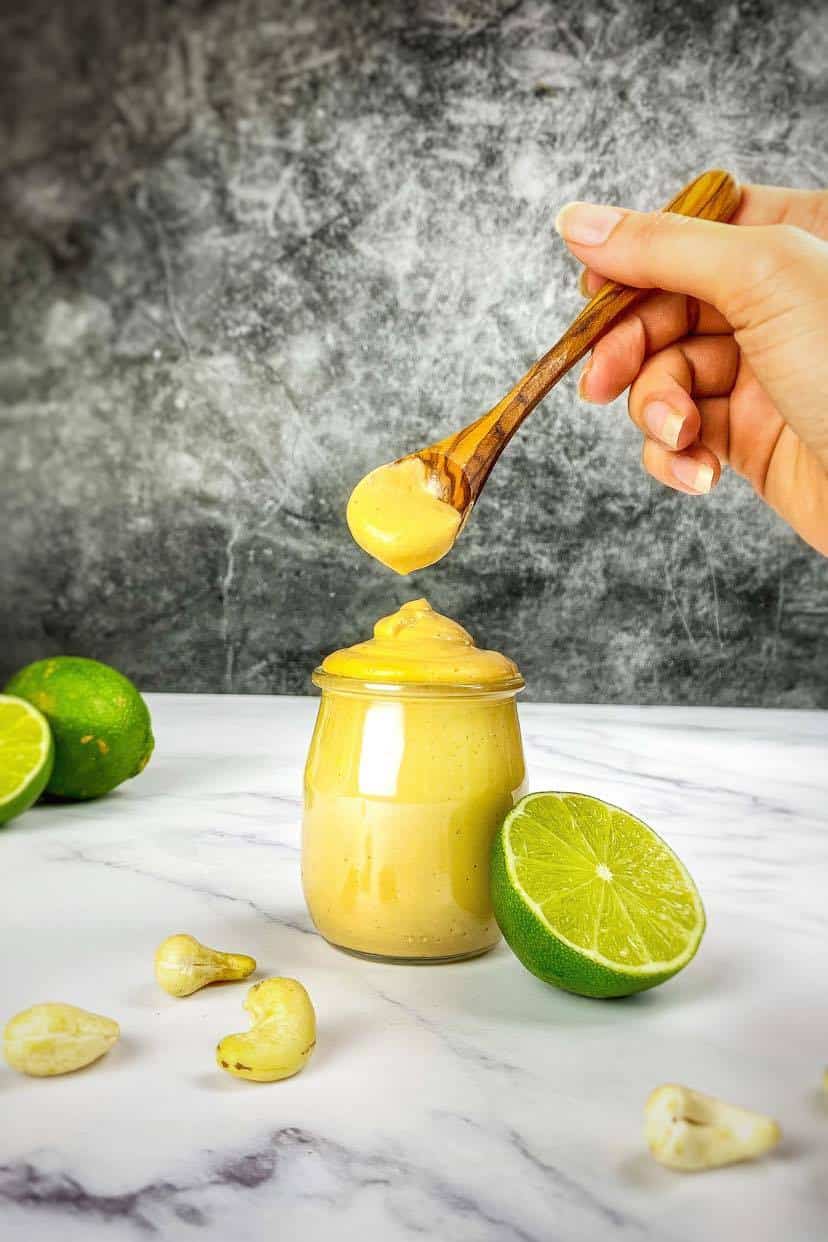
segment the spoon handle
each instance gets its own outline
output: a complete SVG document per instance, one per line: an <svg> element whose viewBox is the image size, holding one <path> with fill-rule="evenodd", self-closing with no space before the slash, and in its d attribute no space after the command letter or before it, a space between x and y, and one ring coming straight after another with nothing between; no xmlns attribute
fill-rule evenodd
<svg viewBox="0 0 828 1242"><path fill-rule="evenodd" d="M594 345L625 311L653 291L630 288L611 281L601 287L548 352L538 360L495 407L456 436L442 442L440 447L456 461L462 461L473 498L477 496L504 448L525 419L544 396ZM740 191L734 178L727 171L711 170L702 174L682 190L663 210L722 222L729 220L739 204Z"/></svg>

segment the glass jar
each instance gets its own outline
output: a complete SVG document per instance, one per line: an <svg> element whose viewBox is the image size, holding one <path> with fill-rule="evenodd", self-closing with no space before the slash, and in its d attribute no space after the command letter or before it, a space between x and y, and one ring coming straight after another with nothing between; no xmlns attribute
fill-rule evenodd
<svg viewBox="0 0 828 1242"><path fill-rule="evenodd" d="M317 670L312 679L323 692L306 765L302 855L303 888L310 914L319 932L333 945L370 958L411 962L457 961L486 952L500 939L489 894L489 854L492 836L524 788L525 766L515 699L524 682L518 677L498 687L370 683Z"/></svg>

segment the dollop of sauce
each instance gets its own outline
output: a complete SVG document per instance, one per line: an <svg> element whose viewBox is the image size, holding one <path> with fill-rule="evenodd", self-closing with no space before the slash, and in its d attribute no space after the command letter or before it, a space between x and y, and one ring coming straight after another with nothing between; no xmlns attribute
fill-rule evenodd
<svg viewBox="0 0 828 1242"><path fill-rule="evenodd" d="M426 567L441 559L453 546L460 527L460 514L431 489L427 469L422 459L411 457L377 468L362 479L352 492L347 508L347 522L353 538L364 551L399 574L404 575Z"/></svg>
<svg viewBox="0 0 828 1242"><path fill-rule="evenodd" d="M380 683L411 683L435 685L513 686L523 684L515 662L501 654L476 647L472 638L461 625L434 611L424 598L405 603L396 613L380 619L375 625L373 638L329 655L321 665L324 673Z"/></svg>

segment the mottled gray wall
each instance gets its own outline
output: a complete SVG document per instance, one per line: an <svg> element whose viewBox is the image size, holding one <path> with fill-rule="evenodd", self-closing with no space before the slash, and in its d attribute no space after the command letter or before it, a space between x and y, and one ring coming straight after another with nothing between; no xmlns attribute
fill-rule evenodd
<svg viewBox="0 0 828 1242"><path fill-rule="evenodd" d="M579 305L574 269L550 226L558 205L574 197L656 206L704 166L727 165L743 178L810 186L826 183L824 4L487 1L418 3L238 0L165 4L158 0L39 1L4 8L0 71L2 190L2 530L0 674L36 656L67 650L110 660L150 689L302 692L321 653L365 634L374 618L419 593L519 660L536 699L828 705L828 568L731 476L709 500L683 499L660 488L639 470L639 443L620 403L605 411L580 405L569 380L545 402L504 457L463 540L443 565L403 581L367 560L349 540L343 510L350 487L367 468L438 437L487 408L558 334Z"/></svg>

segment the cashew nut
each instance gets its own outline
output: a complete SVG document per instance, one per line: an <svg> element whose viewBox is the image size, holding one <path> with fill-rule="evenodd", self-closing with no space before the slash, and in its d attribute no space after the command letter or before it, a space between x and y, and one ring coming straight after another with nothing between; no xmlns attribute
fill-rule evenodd
<svg viewBox="0 0 828 1242"><path fill-rule="evenodd" d="M45 1003L33 1006L10 1019L5 1028L3 1038L5 1059L12 1068L31 1076L53 1076L75 1071L100 1058L117 1042L120 1032L118 1022L68 1004L58 1003Z"/></svg>
<svg viewBox="0 0 828 1242"><path fill-rule="evenodd" d="M316 1039L316 1020L313 1005L304 987L295 979L275 977L260 981L249 990L244 1006L254 1019L250 1031L225 1036L217 1046L216 1057L219 1066L235 1076L262 1083L291 1077L302 1069L312 1053Z"/></svg>
<svg viewBox="0 0 828 1242"><path fill-rule="evenodd" d="M645 1134L651 1153L657 1161L673 1169L687 1171L699 1171L753 1158L771 1150L779 1141L782 1135L778 1124L770 1118L718 1100L680 1085L668 1084L660 1087L651 1093L645 1107Z"/></svg>
<svg viewBox="0 0 828 1242"><path fill-rule="evenodd" d="M156 978L161 987L171 995L181 997L189 995L210 983L245 979L256 967L256 960L244 954L226 953L207 947L188 934L176 934L165 939L156 951L154 961Z"/></svg>

